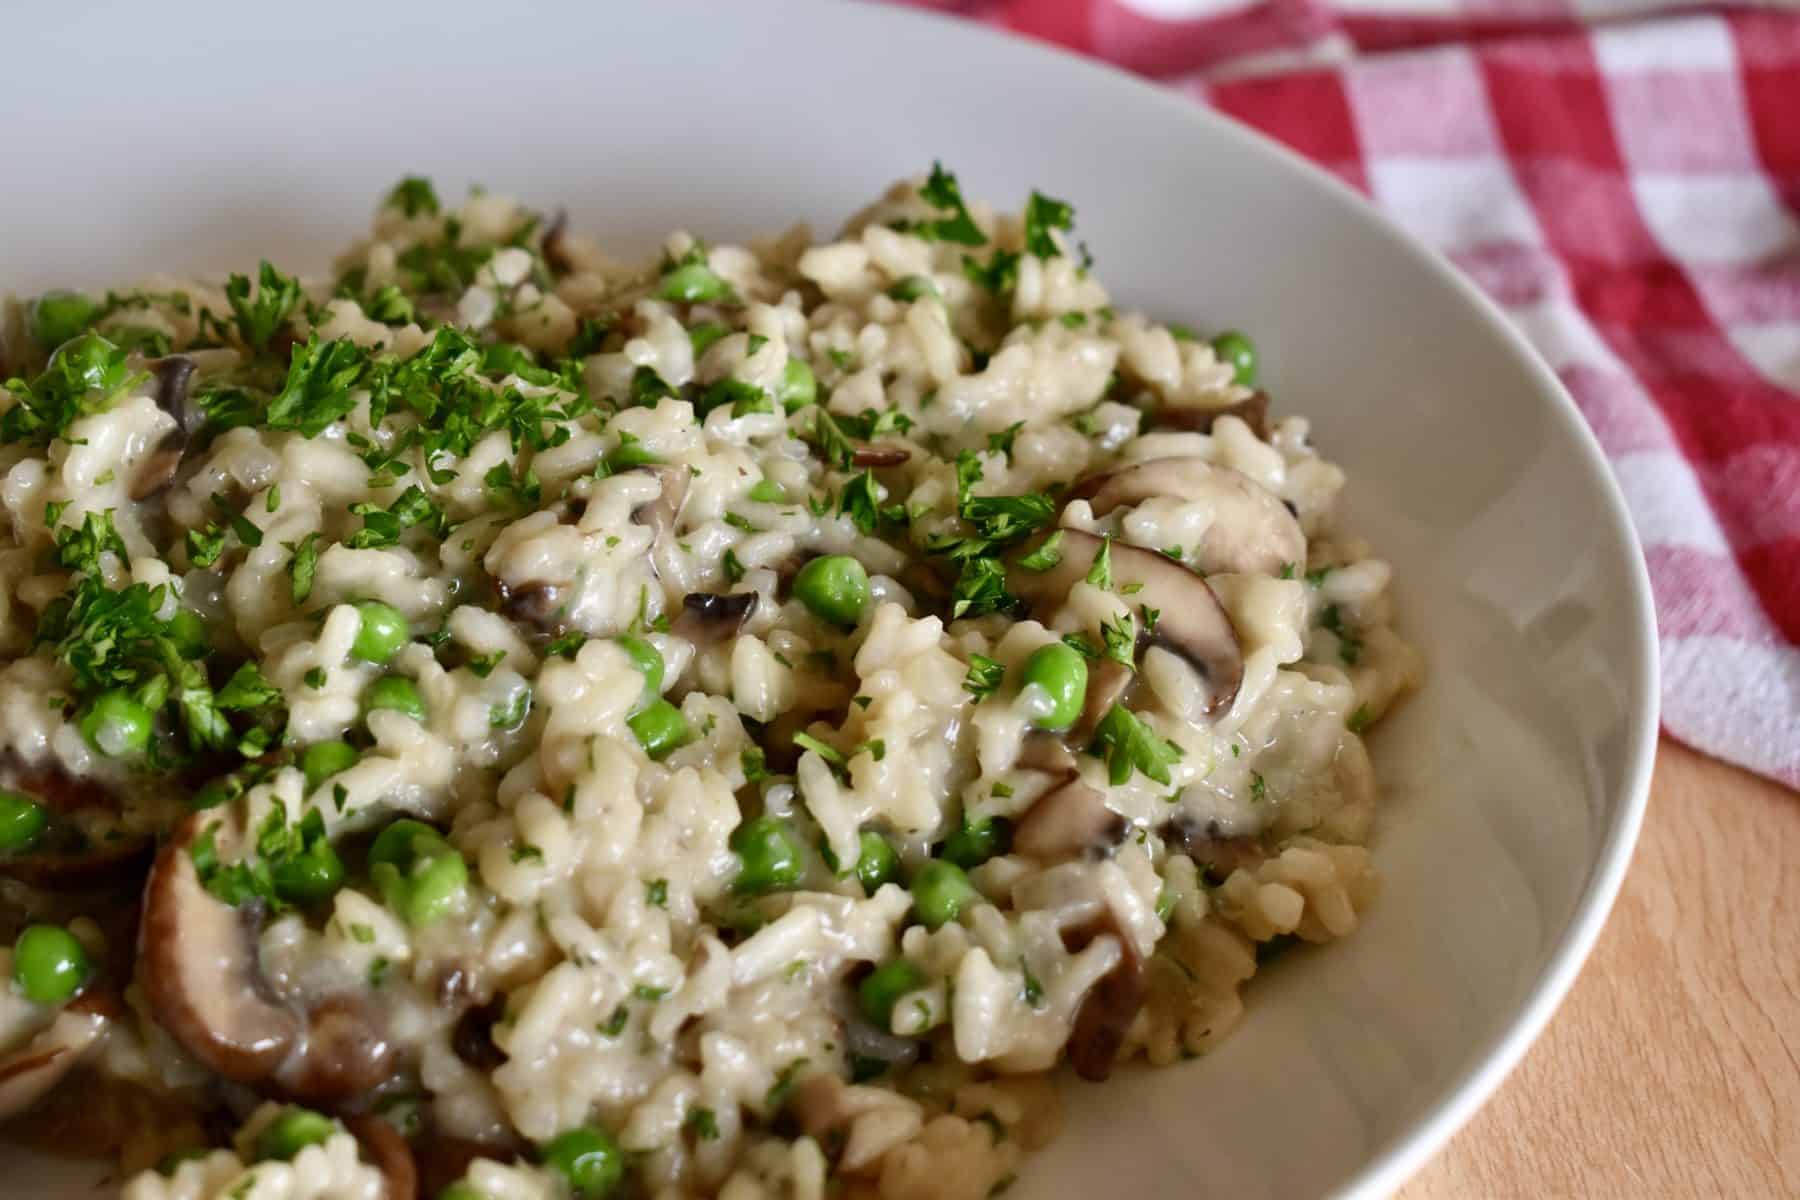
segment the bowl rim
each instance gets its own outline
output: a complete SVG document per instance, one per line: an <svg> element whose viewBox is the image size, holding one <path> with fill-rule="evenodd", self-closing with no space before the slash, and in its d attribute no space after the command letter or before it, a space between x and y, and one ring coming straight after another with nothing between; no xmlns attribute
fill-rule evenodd
<svg viewBox="0 0 1800 1200"><path fill-rule="evenodd" d="M1556 374L1499 307L1443 256L1414 237L1342 179L1265 134L1222 113L1193 96L1059 46L936 11L862 3L858 19L937 24L945 36L982 40L997 54L1041 62L1044 68L1087 75L1091 84L1115 89L1123 103L1157 107L1169 120L1186 122L1236 146L1334 207L1460 299L1474 317L1499 337L1561 432L1600 487L1603 519L1625 561L1625 611L1635 659L1621 671L1628 684L1624 769L1610 821L1599 833L1598 851L1566 923L1512 1018L1476 1047L1467 1064L1407 1129L1378 1147L1336 1190L1339 1197L1368 1198L1391 1195L1433 1157L1501 1086L1555 1014L1579 974L1609 916L1634 852L1648 802L1660 726L1660 663L1654 605L1645 557L1622 493L1595 434ZM786 0L791 5L816 8L815 0Z"/></svg>

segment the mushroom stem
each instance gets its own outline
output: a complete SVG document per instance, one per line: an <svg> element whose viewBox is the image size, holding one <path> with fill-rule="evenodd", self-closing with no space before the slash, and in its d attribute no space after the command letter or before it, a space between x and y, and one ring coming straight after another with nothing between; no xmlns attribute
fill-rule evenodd
<svg viewBox="0 0 1800 1200"><path fill-rule="evenodd" d="M1069 498L1087 498L1095 517L1157 497L1171 497L1207 505L1213 517L1197 544L1190 551L1196 570L1205 575L1221 573L1276 574L1286 565L1306 562L1306 538L1292 512L1272 493L1239 472L1196 456L1177 456L1138 462L1079 482L1069 491Z"/></svg>

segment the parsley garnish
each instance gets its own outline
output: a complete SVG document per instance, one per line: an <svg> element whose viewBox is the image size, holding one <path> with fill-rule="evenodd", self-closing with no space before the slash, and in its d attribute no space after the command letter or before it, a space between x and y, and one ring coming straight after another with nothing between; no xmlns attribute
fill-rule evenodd
<svg viewBox="0 0 1800 1200"><path fill-rule="evenodd" d="M246 276L234 274L229 277L224 290L240 336L246 345L257 351L263 350L277 331L286 325L302 298L301 287L296 279L282 274L265 259L260 265L257 295L250 298L250 280Z"/></svg>
<svg viewBox="0 0 1800 1200"><path fill-rule="evenodd" d="M1004 679L1005 668L1000 662L979 654L971 654L968 671L963 682L963 687L978 700L996 691Z"/></svg>
<svg viewBox="0 0 1800 1200"><path fill-rule="evenodd" d="M315 576L318 557L318 532L308 533L299 544L289 565L292 582L291 593L293 603L297 606L303 603L310 594Z"/></svg>
<svg viewBox="0 0 1800 1200"><path fill-rule="evenodd" d="M121 393L145 377L130 370L125 349L90 331L58 349L42 373L29 383L19 379L6 380L5 389L13 393L17 402L0 416L0 441L45 445L56 438L66 438L68 427L78 418L108 410Z"/></svg>
<svg viewBox="0 0 1800 1200"><path fill-rule="evenodd" d="M355 408L354 390L370 364L367 352L347 338L322 343L315 333L304 346L296 346L282 390L270 402L263 421L272 429L296 431L311 439Z"/></svg>
<svg viewBox="0 0 1800 1200"><path fill-rule="evenodd" d="M936 161L925 185L919 189L919 196L933 207L951 215L914 223L907 228L920 238L973 246L983 245L987 240L968 212L955 175L945 170Z"/></svg>
<svg viewBox="0 0 1800 1200"><path fill-rule="evenodd" d="M1024 216L1024 232L1026 251L1043 259L1058 256L1060 251L1050 230L1071 230L1073 222L1073 210L1067 203L1047 196L1034 190L1029 197Z"/></svg>
<svg viewBox="0 0 1800 1200"><path fill-rule="evenodd" d="M428 178L412 176L404 178L389 193L384 206L398 209L408 218L423 214L436 216L440 210L440 204L432 184Z"/></svg>
<svg viewBox="0 0 1800 1200"><path fill-rule="evenodd" d="M1184 755L1181 749L1159 735L1139 718L1121 705L1113 704L1096 728L1092 752L1104 757L1108 765L1109 782L1115 786L1125 783L1135 770L1159 784L1171 784L1170 767Z"/></svg>

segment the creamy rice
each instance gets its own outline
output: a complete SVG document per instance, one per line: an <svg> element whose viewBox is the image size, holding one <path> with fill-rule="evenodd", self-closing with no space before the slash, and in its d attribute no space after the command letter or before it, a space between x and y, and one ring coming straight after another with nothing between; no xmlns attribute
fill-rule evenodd
<svg viewBox="0 0 1800 1200"><path fill-rule="evenodd" d="M81 1139L135 1170L235 1128L228 1146L140 1171L123 1188L130 1200L374 1198L459 1183L454 1196L986 1197L1059 1123L1050 1073L1066 1058L1089 1080L1138 1055L1159 1066L1206 1051L1235 1026L1258 961L1293 940L1324 942L1352 933L1378 889L1367 849L1378 793L1362 736L1418 680L1417 656L1390 628L1389 567L1333 521L1343 474L1256 385L1253 349L1113 307L1073 236L1067 206L1036 194L1017 216L963 202L949 174L894 186L828 243L796 231L742 248L671 234L658 261L622 267L556 221L484 192L451 211L418 179L399 186L329 280L303 286L271 267L225 286L159 281L100 299L58 294L7 309L0 428L0 869L9 942L29 923L72 933L67 986L43 980L44 939L8 959L0 1041L25 1083L0 1084L0 1111L68 1149L67 1094L93 1082L182 1118Z"/></svg>

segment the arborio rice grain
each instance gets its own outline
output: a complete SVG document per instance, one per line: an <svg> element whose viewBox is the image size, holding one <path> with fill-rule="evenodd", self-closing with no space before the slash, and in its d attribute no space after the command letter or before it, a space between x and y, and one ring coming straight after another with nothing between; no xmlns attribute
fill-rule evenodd
<svg viewBox="0 0 1800 1200"><path fill-rule="evenodd" d="M23 1136L124 1159L130 1200L411 1196L987 1197L1057 1128L1052 1071L1065 1057L1089 1080L1138 1054L1159 1065L1208 1050L1241 1019L1243 986L1270 950L1350 934L1377 892L1366 844L1378 796L1361 734L1417 681L1417 657L1390 628L1389 568L1332 522L1343 474L1261 390L1251 343L1115 310L1072 238L1068 206L1035 193L1019 216L964 202L951 174L893 187L824 245L799 231L750 247L711 246L678 232L649 266L619 266L556 220L483 192L448 210L423 179L402 182L328 282L304 285L270 265L221 287L164 281L99 297L57 292L7 309L0 424L0 868L12 984L0 998L0 1108Z"/></svg>

